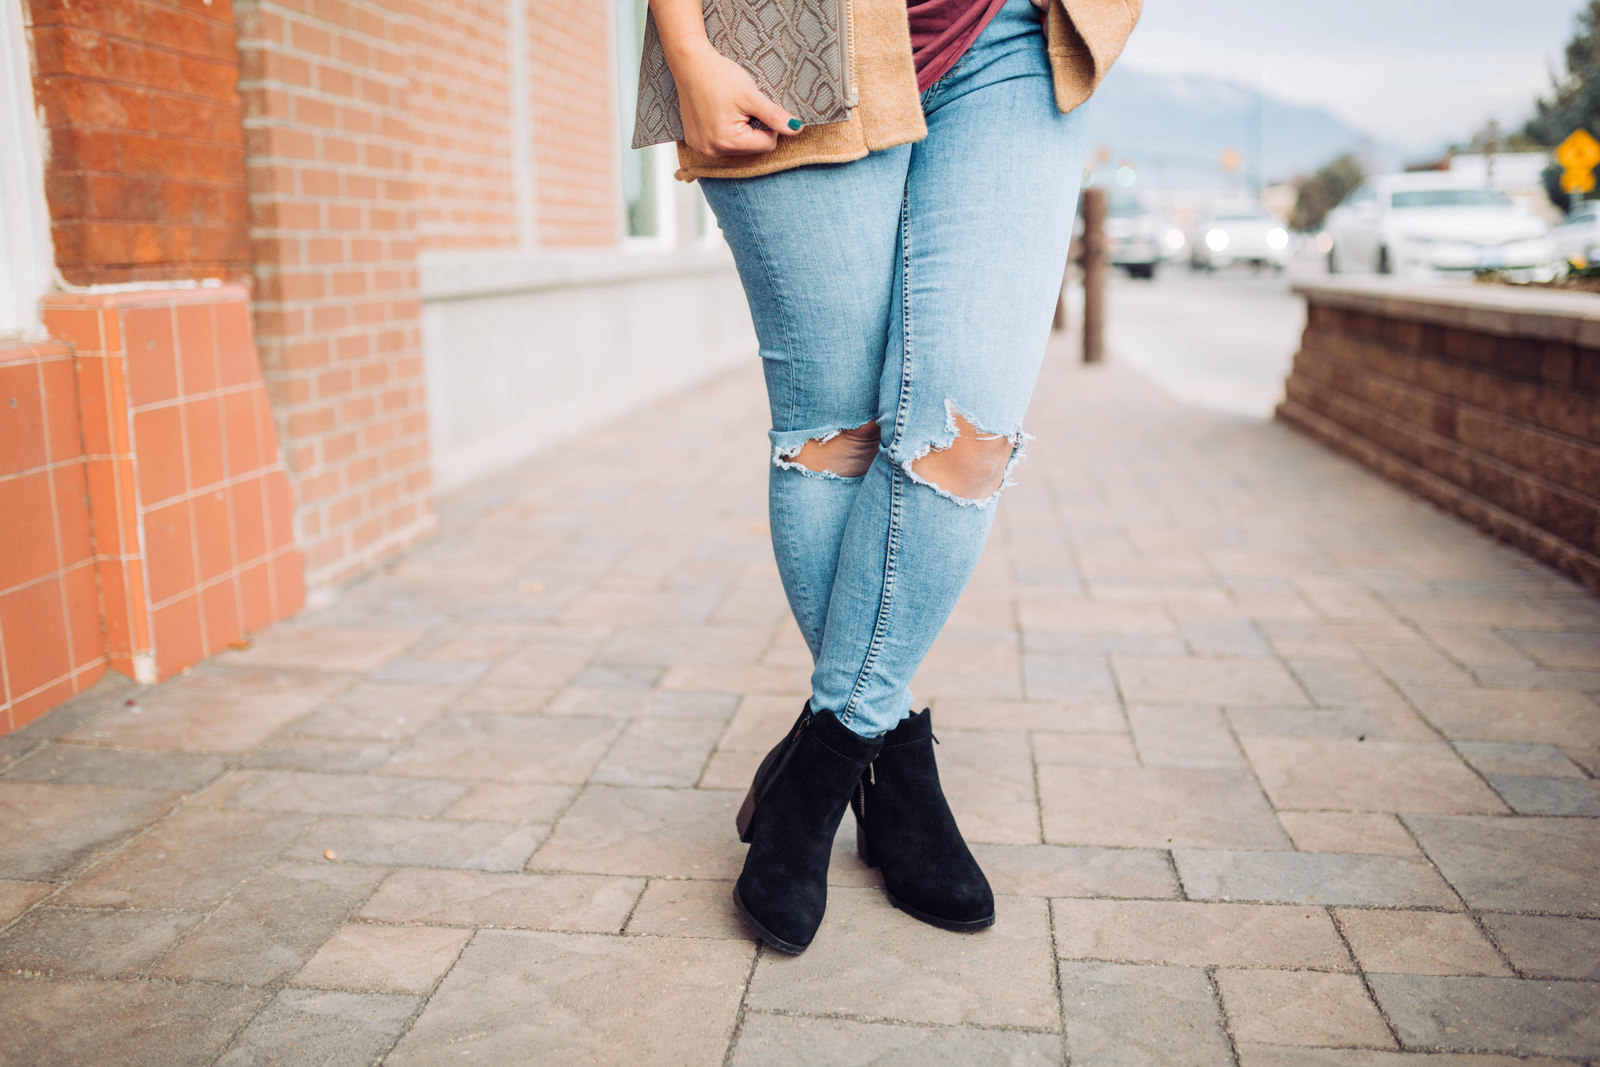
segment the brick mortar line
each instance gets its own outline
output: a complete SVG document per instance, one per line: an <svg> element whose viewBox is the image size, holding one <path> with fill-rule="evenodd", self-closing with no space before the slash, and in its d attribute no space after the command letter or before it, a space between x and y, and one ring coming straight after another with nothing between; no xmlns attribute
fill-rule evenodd
<svg viewBox="0 0 1600 1067"><path fill-rule="evenodd" d="M304 62L313 67L310 77L314 80L318 78L317 66L351 76L356 88L347 94L336 93L311 84L286 81L277 76L240 78L236 85L241 101L249 93L265 90L280 90L335 104L359 105L363 108L405 117L410 109L373 103L361 94L360 87L363 82L382 87L403 97L409 95L411 80L410 74L392 75L383 73L373 66L360 66L329 56L321 56L278 42L268 43L262 42L240 47L241 60L248 50L264 58L285 59ZM411 56L407 54L399 57L409 71ZM266 115L254 115L254 119L261 122L275 121Z"/></svg>
<svg viewBox="0 0 1600 1067"><path fill-rule="evenodd" d="M297 309L318 310L331 307L346 307L356 304L421 302L421 285L407 286L395 289L373 290L342 296L304 296L285 298L263 298L256 302L257 310L278 311ZM375 270L414 271L409 258L398 258L389 261L296 265L289 269L266 264L257 276L263 280L287 277L318 276L324 277L341 272L367 272ZM419 329L418 325L410 323L398 324L390 322L352 325L339 330L314 333L313 337L339 336L347 332L351 336L389 329ZM252 233L252 240L302 239L310 230ZM265 334L266 340L280 342L287 334Z"/></svg>
<svg viewBox="0 0 1600 1067"><path fill-rule="evenodd" d="M307 434L281 434L293 439L288 442L280 442L280 448L286 453L292 450L292 444L310 439L320 439L340 432L361 434L366 431L386 426L403 419L407 415L425 412L426 408L422 404L408 403L391 410L373 415L365 419L337 423L333 426ZM284 421L274 423L274 429L285 430L287 422L294 416L317 411L329 406L341 406L345 403L369 399L380 400L395 385L391 383L385 386L364 387L356 391L313 398L302 402L287 404L282 408ZM425 442L428 437L426 429L412 431L396 428L395 437L388 443L404 443ZM309 371L284 380L291 383L309 375Z"/></svg>
<svg viewBox="0 0 1600 1067"><path fill-rule="evenodd" d="M1568 431L1498 409L1485 406L1471 399L1436 390L1324 349L1312 349L1311 360L1324 368L1347 368L1401 393L1434 401L1442 401L1492 422L1504 423L1522 432L1555 438L1566 444L1578 446L1592 452L1600 449L1600 441L1575 435ZM1467 370L1481 377L1494 378L1526 388L1555 391L1586 401L1592 408L1597 400L1596 395L1575 386L1541 379L1533 380L1496 374L1489 366L1431 359L1422 351L1381 346L1382 351L1407 362L1426 362L1438 366ZM1323 375L1307 373L1307 377L1326 388L1390 414L1389 409L1357 393L1349 393ZM1471 447L1464 442L1456 441L1464 447Z"/></svg>
<svg viewBox="0 0 1600 1067"><path fill-rule="evenodd" d="M200 103L225 108L239 109L238 98L216 97L186 90L175 90L148 84L122 81L118 79L64 72L39 74L37 79L44 84L53 81L75 81L116 87L190 103ZM174 140L190 143L198 142L236 144L240 142L216 142L206 138L127 126L112 127L68 121L62 125L77 129L89 129L164 140ZM218 63L219 67L233 69L227 63Z"/></svg>
<svg viewBox="0 0 1600 1067"><path fill-rule="evenodd" d="M116 41L168 55L194 59L225 66L231 66L226 59L218 59L206 53L185 51L156 39L133 38L117 32L64 21L30 22L29 30L49 29L76 30L109 41ZM237 22L198 15L199 21L210 27L231 27L237 38ZM197 17L178 5L161 4L161 8L169 13ZM59 76L90 77L72 72L62 72Z"/></svg>
<svg viewBox="0 0 1600 1067"><path fill-rule="evenodd" d="M345 182L352 178L421 185L421 180L413 175L414 168L390 167L365 162L353 163L327 158L321 154L325 146L317 145L318 155L310 158L297 155L245 152L246 172L291 167L297 172L325 172ZM334 202L364 207L369 210L383 210L388 204L413 204L417 198L374 197L361 194L289 193L279 190L264 192L251 190L249 199L252 204L264 200L326 204ZM401 153L401 149L390 149L383 141L359 146L363 148L376 147ZM359 140L358 136L349 139Z"/></svg>
<svg viewBox="0 0 1600 1067"><path fill-rule="evenodd" d="M352 433L359 437L367 431L387 427L409 415L425 413L426 409L422 404L408 403L364 419L338 423L324 429L295 434L283 433L292 440L279 444L285 453L292 451L293 445L344 433ZM286 429L288 422L297 416L368 399L381 400L391 387L368 387L359 392L331 394L284 406L284 422L274 427ZM393 436L385 444L425 443L428 438L427 429L411 430L396 428ZM332 463L343 464L342 460L329 461L319 460L319 464ZM305 477L306 471L296 471Z"/></svg>
<svg viewBox="0 0 1600 1067"><path fill-rule="evenodd" d="M430 514L423 514L406 525L387 531L365 545L355 546L350 538L357 529L366 523L355 520L324 532L319 543L338 538L347 546L345 552L337 559L306 574L306 584L313 588L323 584L335 584L358 577L373 565L387 558L395 551L417 543L420 537L437 529L436 519ZM428 489L414 491L385 509L377 518L395 515L412 503L429 495Z"/></svg>
<svg viewBox="0 0 1600 1067"><path fill-rule="evenodd" d="M359 65L338 55L341 43L349 42L368 49L380 59L389 58L404 62L416 54L417 50L409 40L390 40L375 36L354 26L330 23L303 12L295 12L281 5L272 5L269 13L280 20L279 32L273 36L267 33L262 20L255 20L250 34L238 33L236 46L241 55L247 51L265 54L271 53L368 77L375 81L407 80L404 75L394 75L383 71L381 62ZM294 43L297 27L324 32L329 39L327 52L319 52L314 45ZM386 5L373 5L368 10L390 24L410 27L412 20ZM256 10L268 14L268 4L257 4Z"/></svg>
<svg viewBox="0 0 1600 1067"><path fill-rule="evenodd" d="M1534 385L1557 389L1576 395L1594 397L1594 393L1585 393L1581 386L1527 373L1515 373L1494 362L1455 357L1425 348L1400 345L1377 334L1354 331L1335 326L1321 328L1315 332L1313 351L1325 356L1333 354L1339 343L1350 344L1360 349L1401 356L1409 363L1423 362L1431 365L1461 369L1478 376L1495 378L1521 385ZM1595 359L1595 350L1578 342L1536 337L1485 333L1472 327L1459 323L1447 325L1404 318L1391 318L1393 322L1447 330L1457 334L1524 343L1546 349L1553 347L1570 348L1574 351L1574 366L1585 359Z"/></svg>
<svg viewBox="0 0 1600 1067"><path fill-rule="evenodd" d="M316 16L295 10L273 0L256 0L242 5L245 9L261 15L275 15L288 24L296 22L324 29L336 37L342 34L360 37L367 40L380 40L362 32ZM389 6L369 0L342 0L345 6L377 17L391 23L410 28L418 23L412 17L395 14ZM407 48L405 44L395 44L393 48Z"/></svg>

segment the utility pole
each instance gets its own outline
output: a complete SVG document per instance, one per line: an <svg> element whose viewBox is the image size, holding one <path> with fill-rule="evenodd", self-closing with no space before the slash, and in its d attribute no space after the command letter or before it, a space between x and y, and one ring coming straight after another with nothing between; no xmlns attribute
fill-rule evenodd
<svg viewBox="0 0 1600 1067"><path fill-rule="evenodd" d="M1264 96L1258 84L1255 90L1254 150L1252 154L1252 173L1255 199L1259 202L1263 191L1262 185L1264 140Z"/></svg>

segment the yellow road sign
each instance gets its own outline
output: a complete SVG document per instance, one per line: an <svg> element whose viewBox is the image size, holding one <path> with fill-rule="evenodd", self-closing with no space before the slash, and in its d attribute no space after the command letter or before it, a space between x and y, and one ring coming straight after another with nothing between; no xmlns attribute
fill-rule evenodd
<svg viewBox="0 0 1600 1067"><path fill-rule="evenodd" d="M1569 193L1588 193L1595 188L1594 168L1600 161L1600 142L1585 129L1579 127L1555 149L1555 157L1565 170L1561 179L1562 188Z"/></svg>

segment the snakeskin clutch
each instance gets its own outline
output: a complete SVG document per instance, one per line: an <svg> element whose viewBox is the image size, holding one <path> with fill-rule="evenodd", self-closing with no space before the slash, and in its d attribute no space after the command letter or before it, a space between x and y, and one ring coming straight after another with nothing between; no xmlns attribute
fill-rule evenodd
<svg viewBox="0 0 1600 1067"><path fill-rule="evenodd" d="M718 51L740 63L753 77L760 89L808 125L844 121L858 101L852 85L851 0L702 0L708 39ZM646 17L633 148L641 148L660 142L680 140L683 135L678 96L652 14Z"/></svg>

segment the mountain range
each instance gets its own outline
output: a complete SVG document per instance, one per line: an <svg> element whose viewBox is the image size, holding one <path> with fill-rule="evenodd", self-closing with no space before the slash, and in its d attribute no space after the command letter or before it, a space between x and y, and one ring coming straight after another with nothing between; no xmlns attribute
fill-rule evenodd
<svg viewBox="0 0 1600 1067"><path fill-rule="evenodd" d="M1127 160L1137 168L1140 185L1147 188L1220 189L1251 179L1259 142L1262 182L1270 185L1312 171L1346 151L1355 151L1373 164L1387 168L1398 163L1401 152L1319 108L1290 103L1241 84L1208 75L1155 73L1123 65L1113 69L1090 104L1091 158L1102 145L1110 150L1112 168ZM1232 178L1222 169L1221 158L1230 149L1239 154L1239 165Z"/></svg>

